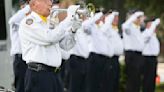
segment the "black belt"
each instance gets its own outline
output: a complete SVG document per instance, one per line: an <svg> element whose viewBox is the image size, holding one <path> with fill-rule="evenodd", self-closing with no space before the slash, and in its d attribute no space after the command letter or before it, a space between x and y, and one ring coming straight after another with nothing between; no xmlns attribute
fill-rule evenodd
<svg viewBox="0 0 164 92"><path fill-rule="evenodd" d="M16 57L22 58L22 54L15 54Z"/></svg>
<svg viewBox="0 0 164 92"><path fill-rule="evenodd" d="M119 58L119 56L115 55L111 58Z"/></svg>
<svg viewBox="0 0 164 92"><path fill-rule="evenodd" d="M55 73L59 72L61 68L60 67L56 68L58 67L53 67L45 65L46 64L36 63L33 62L31 63L26 64L28 65L28 69L33 70L37 72L42 71L55 72Z"/></svg>
<svg viewBox="0 0 164 92"><path fill-rule="evenodd" d="M79 56L72 54L74 55L69 56L72 57L79 58L85 60L87 59L81 56Z"/></svg>
<svg viewBox="0 0 164 92"><path fill-rule="evenodd" d="M110 59L111 58L107 56L102 54L98 54L94 52L91 52L90 55L103 57L106 58Z"/></svg>
<svg viewBox="0 0 164 92"><path fill-rule="evenodd" d="M130 51L124 51L127 53L132 52L133 53L142 54L142 52L138 51L132 51L128 50Z"/></svg>

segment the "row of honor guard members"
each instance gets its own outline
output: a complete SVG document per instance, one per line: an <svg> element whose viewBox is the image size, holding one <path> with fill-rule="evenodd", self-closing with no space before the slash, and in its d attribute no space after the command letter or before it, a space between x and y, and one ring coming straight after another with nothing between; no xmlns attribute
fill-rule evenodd
<svg viewBox="0 0 164 92"><path fill-rule="evenodd" d="M69 62L70 60L70 86L69 88L70 92L80 92L80 90L84 91L85 90L89 92L95 91L99 92L105 91L103 92L110 91L116 92L118 91L119 73L119 67L118 58L122 53L123 55L123 45L120 37L118 33L118 27L117 29L118 21L118 12L113 12L106 16L105 20L103 19L102 18L103 14L102 13L98 13L92 18L88 19L84 21L82 27L76 32L75 37L76 43L72 50L68 54L67 52L62 50L63 53L66 53L63 55L67 60L70 56ZM123 23L123 29L128 29L126 25L130 25L137 17L143 15L142 12L137 12L129 18L125 23L125 26ZM138 54L133 56L140 56L139 50L140 52L142 52L136 47L137 50L132 50L132 53ZM148 55L144 54L146 60L151 60L146 58L146 56L152 56L152 57L156 56L159 52L158 50L157 53L149 55L148 51ZM130 30L124 30L125 34L123 35L128 35L130 34ZM158 21L151 25L158 25L159 23ZM127 51L132 49L127 49L125 47L126 53L130 53ZM31 23L31 21L26 21L27 24ZM159 48L158 43L156 49L160 49ZM97 24L102 24L104 25L97 26ZM155 70L155 63L154 65L154 72ZM157 58L152 59L155 61L156 59ZM154 30L152 27L153 33L152 31L153 34ZM131 27L135 26L134 24L133 26L129 26ZM78 25L74 26L76 28L77 26ZM140 27L136 27L134 28L138 28ZM138 33L134 33L135 35ZM124 36L125 38L126 40L126 36ZM128 71L128 67L127 65L127 69ZM155 77L155 73L153 73L154 75ZM150 48L151 46L148 45ZM104 21L104 23L101 22ZM11 21L10 24L12 24ZM25 14L27 13L22 13ZM65 37L68 38L70 37ZM143 57L139 58L140 59ZM127 47L128 48L128 44ZM130 44L129 47L130 48Z"/></svg>
<svg viewBox="0 0 164 92"><path fill-rule="evenodd" d="M148 21L151 23L147 23L146 29L142 32L141 29L141 24L143 23L144 17L144 12L140 11L134 11L127 20L123 23L122 27L123 33L123 42L125 51L125 55L126 73L127 77L126 92L140 92L141 89L141 87L143 92L154 92L155 90L155 80L156 72L157 58L155 58L159 55L160 47L159 42L155 34L156 31L155 30L158 25L159 25L160 21L160 19L155 19L155 21ZM151 57L151 61L150 59Z"/></svg>
<svg viewBox="0 0 164 92"><path fill-rule="evenodd" d="M125 22L122 26L123 32L123 42L118 32L117 23L118 25L118 12L113 12L105 17L104 24L102 19L103 13L98 13L93 17L84 21L82 24L83 31L79 30L76 35L76 39L78 42L73 49L69 61L71 70L70 74L71 74L70 88L71 92L83 90L87 92L104 92L102 91L109 92L118 92L119 88L119 81L120 77L119 72L120 71L119 66L119 62L118 57L123 54L123 50L125 50L125 59L127 79L126 92L130 92L132 91L139 92L141 85L141 81L143 81L143 85L142 90L145 92L154 92L155 88L156 67L157 65L157 56L159 55L160 49L159 42L156 36L155 31L156 27L160 24L160 19L152 20L145 24L150 26L143 31L145 32L141 32L140 25L143 21L144 12L140 11L135 11ZM80 62L83 60L89 62ZM144 76L143 80L140 76ZM87 56L89 52L89 57ZM79 36L78 34L79 31ZM81 32L81 37L80 35Z"/></svg>
<svg viewBox="0 0 164 92"><path fill-rule="evenodd" d="M92 17L88 19L85 19L83 23L82 22L82 27L76 32L75 37L76 43L74 47L67 53L64 52L65 56L68 56L67 59L69 58L68 63L69 61L70 75L70 79L69 92L106 92L111 91L116 92L118 91L119 77L119 66L118 57L123 54L123 46L120 35L119 36L117 25L118 27L118 19L119 13L117 12L113 12L105 16L104 17L102 12L98 13L97 13Z"/></svg>

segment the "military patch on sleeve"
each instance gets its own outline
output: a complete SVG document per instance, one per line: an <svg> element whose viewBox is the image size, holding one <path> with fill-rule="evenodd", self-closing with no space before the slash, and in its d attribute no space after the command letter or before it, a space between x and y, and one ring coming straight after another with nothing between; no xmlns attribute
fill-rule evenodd
<svg viewBox="0 0 164 92"><path fill-rule="evenodd" d="M31 25L33 23L33 19L27 19L26 22L27 25Z"/></svg>

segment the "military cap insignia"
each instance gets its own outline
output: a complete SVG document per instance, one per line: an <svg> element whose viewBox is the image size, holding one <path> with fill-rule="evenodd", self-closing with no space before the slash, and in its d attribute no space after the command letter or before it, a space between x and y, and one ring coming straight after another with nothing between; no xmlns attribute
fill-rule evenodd
<svg viewBox="0 0 164 92"><path fill-rule="evenodd" d="M31 25L33 23L33 19L27 19L26 22L27 25Z"/></svg>

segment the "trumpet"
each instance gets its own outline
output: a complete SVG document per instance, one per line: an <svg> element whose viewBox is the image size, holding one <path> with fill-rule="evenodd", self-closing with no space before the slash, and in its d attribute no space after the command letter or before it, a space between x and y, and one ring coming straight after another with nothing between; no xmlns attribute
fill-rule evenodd
<svg viewBox="0 0 164 92"><path fill-rule="evenodd" d="M91 3L87 4L89 5L83 5L84 7L77 10L76 13L79 15L83 15L89 17L91 17L91 14L95 13L95 6ZM55 8L55 7L51 9L51 13L50 16L54 15L54 12L56 16L59 12L60 13L67 12L67 9ZM80 6L82 7L81 4Z"/></svg>
<svg viewBox="0 0 164 92"><path fill-rule="evenodd" d="M53 29L57 24L58 26L58 24L60 20L58 17L59 12L60 13L67 12L67 9L57 8L53 8L51 9L50 18L50 29ZM76 11L76 15L78 16L74 16L75 21L77 18L78 20L81 15L88 16L89 16L89 11L86 9L79 9Z"/></svg>
<svg viewBox="0 0 164 92"><path fill-rule="evenodd" d="M79 9L75 12L80 15L84 15L88 16L89 14L89 10L85 8L83 9ZM67 9L56 8L52 8L51 13L52 14L56 12L57 13L67 12Z"/></svg>
<svg viewBox="0 0 164 92"><path fill-rule="evenodd" d="M59 19L57 18L59 13L67 12L67 9L57 8L53 8L51 9L50 18L50 28L52 29L56 26L54 24L58 25L57 24L59 23ZM81 17L82 14L82 16L91 17L94 12L95 12L95 8L94 5L90 4L89 5L84 7L85 8L81 8L77 9L76 14L77 15L76 17L75 15L75 19L77 19ZM77 18L76 18L77 16L79 17Z"/></svg>

